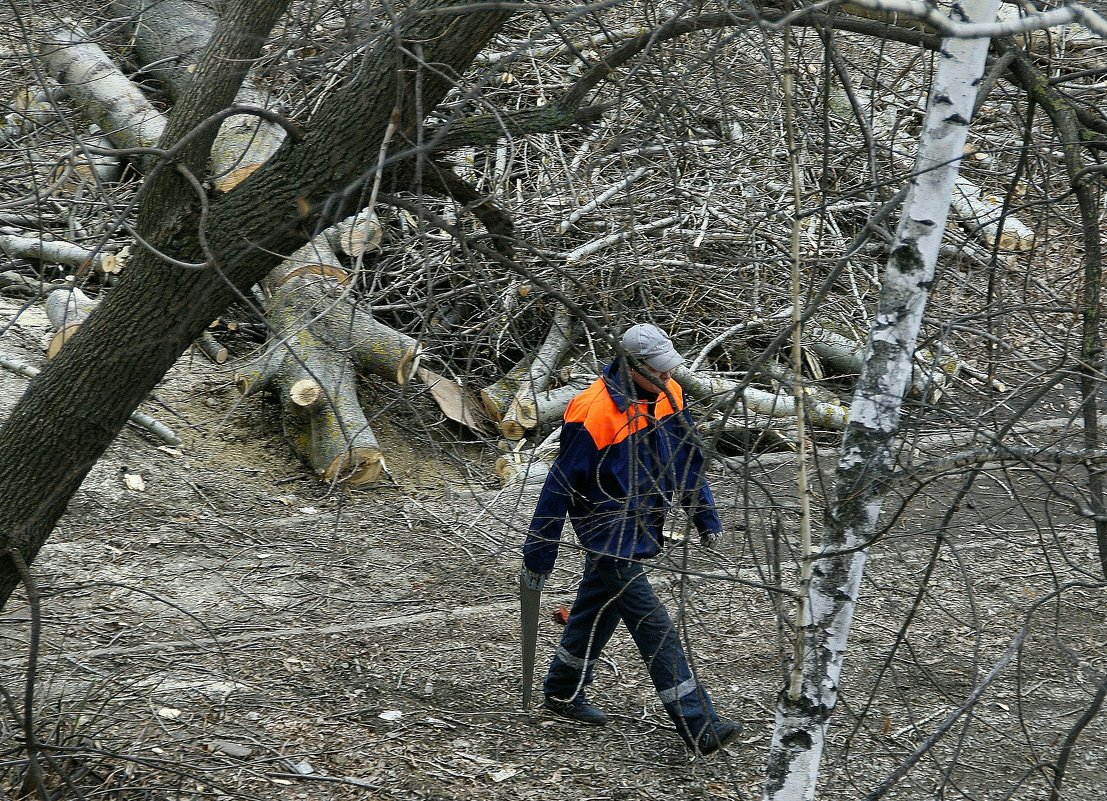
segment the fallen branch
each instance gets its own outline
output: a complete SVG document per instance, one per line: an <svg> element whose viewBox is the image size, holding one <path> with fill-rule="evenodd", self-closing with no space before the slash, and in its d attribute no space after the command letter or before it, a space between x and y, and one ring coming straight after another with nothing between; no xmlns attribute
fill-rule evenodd
<svg viewBox="0 0 1107 801"><path fill-rule="evenodd" d="M103 131L110 143L120 148L150 148L156 146L164 131L166 123L164 116L153 106L137 86L122 73L103 50L78 27L65 25L48 32L38 44L39 54L48 73L63 87L91 121Z"/></svg>
<svg viewBox="0 0 1107 801"><path fill-rule="evenodd" d="M737 415L740 419L743 413L751 413L769 418L792 417L796 416L796 400L791 394L769 392L742 385L735 381L690 370L681 365L673 371L673 377L692 397L703 400L709 399L717 406L724 407L733 401L743 410ZM849 409L841 404L805 400L805 413L810 423L834 430L842 430L848 420Z"/></svg>
<svg viewBox="0 0 1107 801"><path fill-rule="evenodd" d="M951 198L951 209L966 229L983 239L989 247L996 246L1003 250L1020 251L1030 250L1035 240L1034 232L1008 211L1004 216L1004 203L1001 199L985 193L978 187L963 177L958 177ZM1000 225L1002 216L1002 230Z"/></svg>
<svg viewBox="0 0 1107 801"><path fill-rule="evenodd" d="M78 272L85 273L90 269L109 272L114 268L115 255L98 250L94 250L61 240L45 240L38 236L23 236L7 234L0 234L0 251L13 258L35 259L50 264L57 264L75 268Z"/></svg>
<svg viewBox="0 0 1107 801"><path fill-rule="evenodd" d="M570 266L577 264L603 250L635 236L642 236L675 225L681 221L681 215L677 214L630 230L617 232L586 244L566 253L563 257L565 264Z"/></svg>
<svg viewBox="0 0 1107 801"><path fill-rule="evenodd" d="M539 424L539 395L545 393L554 373L573 345L572 333L574 326L573 318L565 309L560 307L543 342L528 365L527 374L521 381L500 423L500 430L508 440L521 440L525 433Z"/></svg>

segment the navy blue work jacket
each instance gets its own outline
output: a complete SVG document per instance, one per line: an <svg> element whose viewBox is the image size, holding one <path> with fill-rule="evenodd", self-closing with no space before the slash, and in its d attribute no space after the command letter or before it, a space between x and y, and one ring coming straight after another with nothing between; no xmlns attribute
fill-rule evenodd
<svg viewBox="0 0 1107 801"><path fill-rule="evenodd" d="M704 457L696 442L690 415L684 405L682 388L672 379L653 403L635 398L631 378L620 375L617 361L606 367L601 377L571 401L565 412L560 441L560 450L544 483L523 549L525 567L539 574L552 571L567 514L582 546L592 552L609 556L639 559L659 554L665 517L675 497L690 516L697 531L718 531L722 528L713 497L703 475Z"/></svg>

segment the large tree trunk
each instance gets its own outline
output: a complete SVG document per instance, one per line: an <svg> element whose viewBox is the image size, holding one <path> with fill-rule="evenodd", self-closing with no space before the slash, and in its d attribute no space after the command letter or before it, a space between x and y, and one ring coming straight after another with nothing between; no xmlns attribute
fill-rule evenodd
<svg viewBox="0 0 1107 801"><path fill-rule="evenodd" d="M899 428L901 404L910 386L915 345L950 207L950 199L975 100L975 86L983 72L989 39L945 40L919 147L913 182L894 241L842 447L837 473L835 497L827 520L819 556L804 554L795 661L788 686L779 695L764 791L767 801L797 801L814 798L829 717L836 706L841 670L866 558L866 547L873 537L894 462L891 446ZM960 7L972 22L994 20L1000 0L970 0Z"/></svg>
<svg viewBox="0 0 1107 801"><path fill-rule="evenodd" d="M154 173L137 222L139 233L173 261L144 249L138 252L115 289L56 358L34 379L0 431L0 552L13 549L30 564L83 479L134 410L185 349L227 305L304 242L331 195L370 178L389 123L395 118L398 144L414 143L416 128L452 86L450 75L460 74L512 13L508 9L442 0L417 0L366 54L349 80L325 100L299 140L289 141L272 158L231 191L207 198L204 241L197 235L202 211L196 180L203 175L214 137L198 134L178 151L176 162ZM160 146L171 148L203 120L231 104L252 61L286 4L285 0L231 0L196 70L191 85L175 108ZM10 559L0 561L0 607L18 584L18 572ZM349 136L351 120L357 120L360 137ZM418 61L405 43L417 43Z"/></svg>

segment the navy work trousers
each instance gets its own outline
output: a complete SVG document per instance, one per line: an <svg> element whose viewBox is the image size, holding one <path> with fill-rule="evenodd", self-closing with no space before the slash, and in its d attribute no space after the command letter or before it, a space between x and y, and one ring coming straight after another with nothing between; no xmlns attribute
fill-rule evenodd
<svg viewBox="0 0 1107 801"><path fill-rule="evenodd" d="M719 720L707 692L693 677L678 633L666 609L648 581L642 563L591 554L586 559L584 574L558 649L544 682L544 694L563 700L571 700L592 682L594 664L622 619L633 639L647 667L660 700L686 742L693 743L706 728Z"/></svg>

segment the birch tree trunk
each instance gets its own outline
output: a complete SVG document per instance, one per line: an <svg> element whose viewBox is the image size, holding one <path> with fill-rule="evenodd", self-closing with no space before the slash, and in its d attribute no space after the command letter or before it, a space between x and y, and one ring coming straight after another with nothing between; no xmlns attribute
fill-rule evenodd
<svg viewBox="0 0 1107 801"><path fill-rule="evenodd" d="M971 118L977 82L983 74L989 39L945 39L920 141L914 177L892 247L860 377L845 431L837 473L836 490L818 555L804 567L795 658L789 683L778 698L774 733L766 773L763 797L768 801L814 799L829 717L836 706L840 676L852 619L865 566L867 544L873 536L894 462L890 447L898 430L902 402L911 384L913 353L950 207L950 201ZM969 0L953 7L953 16L967 22L986 22L995 19L1000 0Z"/></svg>

